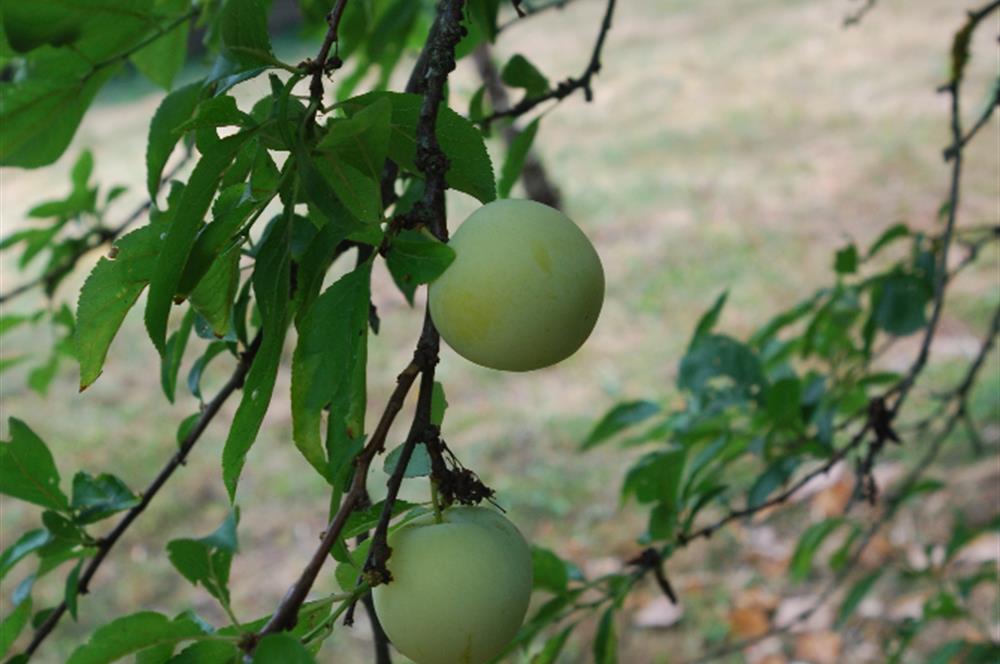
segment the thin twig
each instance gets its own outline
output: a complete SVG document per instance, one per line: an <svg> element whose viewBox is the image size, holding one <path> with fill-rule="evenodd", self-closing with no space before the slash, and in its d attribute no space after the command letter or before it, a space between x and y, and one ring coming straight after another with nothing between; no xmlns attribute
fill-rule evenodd
<svg viewBox="0 0 1000 664"><path fill-rule="evenodd" d="M315 108L321 105L324 92L323 76L340 67L342 63L335 50L334 56L330 58L330 50L335 44L339 46L339 26L348 0L338 0L326 17L328 29L316 58L307 65L313 69L309 89Z"/></svg>
<svg viewBox="0 0 1000 664"><path fill-rule="evenodd" d="M897 399L891 410L891 416L895 417L925 366L929 357L931 344L935 336L943 309L948 271L948 255L956 224L961 192L961 177L963 162L963 150L959 149L955 153L952 163L950 190L947 203L948 209L946 227L938 248L938 258L935 265L933 307L931 316L927 324L917 357L904 377L886 396L898 394ZM960 111L960 80L957 76L946 88L951 100L951 132L953 145L961 145L963 133Z"/></svg>
<svg viewBox="0 0 1000 664"><path fill-rule="evenodd" d="M591 101L593 97L592 85L592 78L601 70L601 55L606 38L611 26L616 0L608 0L606 11L603 18L598 36L587 67L579 77L567 79L557 84L555 88L543 94L527 98L507 109L498 110L477 122L487 128L493 121L505 117L518 117L525 114L544 102L551 100L561 100L579 89L583 90L586 101Z"/></svg>
<svg viewBox="0 0 1000 664"><path fill-rule="evenodd" d="M241 388L247 373L260 346L263 335L259 332L250 345L242 355L231 377L212 400L206 404L199 418L181 443L177 451L142 494L141 502L129 510L110 533L98 541L96 555L91 559L79 578L78 593L82 595L89 592L91 580L106 557L135 520L147 507L162 487L179 467L186 462L187 457L209 424L232 393ZM53 610L35 632L30 643L23 653L28 660L57 625L68 607L65 600Z"/></svg>
<svg viewBox="0 0 1000 664"><path fill-rule="evenodd" d="M514 17L505 22L498 25L496 31L497 34L515 25L521 24L525 19L537 16L553 9L562 10L575 0L554 0L546 3L527 7L528 8L522 10L522 14Z"/></svg>
<svg viewBox="0 0 1000 664"><path fill-rule="evenodd" d="M843 21L844 27L849 27L860 24L863 18L874 8L877 3L877 0L865 0L864 5L846 16Z"/></svg>
<svg viewBox="0 0 1000 664"><path fill-rule="evenodd" d="M988 122L996 108L1000 105L1000 77L994 82L993 95L974 124L958 143L952 145L945 149L944 154L944 159L948 161L952 160L956 155Z"/></svg>
<svg viewBox="0 0 1000 664"><path fill-rule="evenodd" d="M803 487L815 478L828 472L851 452L858 448L865 440L872 427L871 421L867 421L861 429L854 435L849 443L837 451L824 463L806 474L782 492L759 504L748 506L742 509L732 510L718 520L709 525L690 533L679 533L676 538L676 543L680 546L684 546L699 538L709 538L722 527L735 520L751 516L772 506L786 502Z"/></svg>

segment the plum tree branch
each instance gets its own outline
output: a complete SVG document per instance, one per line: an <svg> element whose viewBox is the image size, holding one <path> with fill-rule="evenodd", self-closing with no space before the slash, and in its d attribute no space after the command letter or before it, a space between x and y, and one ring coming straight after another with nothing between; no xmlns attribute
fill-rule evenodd
<svg viewBox="0 0 1000 664"><path fill-rule="evenodd" d="M518 117L527 113L541 104L550 100L561 100L578 90L583 90L586 101L591 101L593 97L592 84L592 79L602 69L601 56L606 38L611 26L616 0L608 0L607 6L591 56L589 63L580 76L576 77L571 77L557 84L555 88L545 93L524 99L509 108L496 111L477 122L485 127L489 127L495 120L506 117Z"/></svg>
<svg viewBox="0 0 1000 664"><path fill-rule="evenodd" d="M948 255L955 229L960 201L962 168L963 164L963 149L959 147L954 154L952 161L951 178L947 206L947 215L946 226L938 247L938 256L935 263L933 303L931 316L926 327L917 357L904 377L886 396L898 395L896 400L890 411L890 419L894 418L899 412L906 398L929 359L930 348L938 327L944 304L948 272ZM952 146L961 146L964 135L961 116L961 68L952 74L952 80L944 89L950 96L951 132ZM1000 2L992 3L1000 7Z"/></svg>
<svg viewBox="0 0 1000 664"><path fill-rule="evenodd" d="M163 486L180 466L184 465L189 454L204 432L229 397L236 391L241 388L262 340L262 335L259 331L249 346L241 355L237 366L229 379L212 400L207 403L190 431L181 442L179 448L142 494L141 502L126 513L111 532L98 541L96 554L82 571L78 583L78 594L85 594L89 592L92 579L107 556L131 525L148 506ZM35 632L23 653L27 662L57 625L68 608L65 600L52 610Z"/></svg>
<svg viewBox="0 0 1000 664"><path fill-rule="evenodd" d="M334 46L339 44L339 26L348 0L338 0L326 17L328 28L316 58L303 64L303 68L312 72L309 89L311 98L314 103L314 109L321 105L324 92L323 77L343 65ZM334 47L334 56L330 56L330 49Z"/></svg>
<svg viewBox="0 0 1000 664"><path fill-rule="evenodd" d="M397 378L397 385L369 441L354 461L354 475L349 489L326 529L322 540L299 578L286 594L271 618L259 633L259 637L291 628L322 566L340 535L348 518L363 495L367 495L366 482L368 469L375 456L383 451L388 432L418 374L422 374L421 387L413 423L396 470L390 480L390 493L373 536L372 549L384 548L387 528L386 512L391 510L394 496L413 448L423 433L422 424L430 422L430 405L439 338L429 315L425 314L424 326L411 362ZM426 71L423 77L424 97L417 126L417 166L426 176L425 194L417 206L430 221L428 226L439 238L447 239L444 203L445 175L448 165L436 137L436 120L448 75L455 68L454 48L463 35L461 25L463 0L441 0L424 49L427 54L419 59L411 80L420 80L416 70ZM247 643L247 649L252 651L256 644L256 638Z"/></svg>

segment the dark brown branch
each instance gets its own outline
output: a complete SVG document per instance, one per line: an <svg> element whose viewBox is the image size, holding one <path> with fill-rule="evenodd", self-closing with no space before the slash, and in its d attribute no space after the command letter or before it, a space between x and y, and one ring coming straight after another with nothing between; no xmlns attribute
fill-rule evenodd
<svg viewBox="0 0 1000 664"><path fill-rule="evenodd" d="M341 66L342 62L335 51L333 57L330 57L330 49L339 43L339 25L348 0L337 0L337 2L327 15L326 20L328 28L316 58L303 64L306 69L312 71L312 75L309 88L311 98L316 109L321 105L324 92L323 77Z"/></svg>
<svg viewBox="0 0 1000 664"><path fill-rule="evenodd" d="M580 76L575 78L571 77L557 84L555 88L543 94L527 98L505 110L497 110L478 122L487 128L493 121L505 117L518 117L525 114L546 101L553 100L561 100L578 90L583 90L586 101L591 101L593 97L592 85L592 79L601 70L601 55L606 38L611 26L616 0L608 0L607 6L589 63L584 71Z"/></svg>
<svg viewBox="0 0 1000 664"><path fill-rule="evenodd" d="M405 398L416 377L420 372L420 366L415 358L397 378L397 385L389 400L372 437L354 462L355 468L352 483L338 510L327 527L320 544L298 579L286 594L271 618L261 631L260 636L294 627L298 612L331 550L358 500L367 495L365 482L372 459L384 449L384 444L392 423L404 404Z"/></svg>
<svg viewBox="0 0 1000 664"><path fill-rule="evenodd" d="M298 579L285 596L259 636L289 629L295 624L299 610L352 511L362 495L366 495L367 471L375 455L383 450L388 431L417 375L423 374L413 425L395 472L390 479L390 496L385 501L385 508L373 536L372 549L388 548L385 541L387 527L382 524L386 510L391 510L394 497L393 482L396 490L411 453L421 433L422 423L430 423L430 407L433 384L433 367L437 362L438 334L429 317L425 315L424 327L412 361L397 379L397 385L369 442L355 460L354 475L351 486L326 530L319 546ZM424 70L424 98L417 127L417 166L424 172L426 183L424 197L417 206L429 220L428 227L442 240L447 238L444 202L445 176L448 164L436 138L436 120L448 75L454 68L454 48L463 35L461 25L463 0L442 0L425 46L426 57L422 55L414 70ZM380 572L387 574L383 564ZM411 79L419 78L416 72Z"/></svg>
<svg viewBox="0 0 1000 664"><path fill-rule="evenodd" d="M79 249L57 265L53 266L37 277L0 295L0 304L4 304L37 287L42 286L49 289L74 268L76 264L84 255L97 248L113 242L146 213L152 205L152 200L147 200L135 209L117 225L112 227L100 227L93 229L81 238L78 244ZM182 159L162 178L161 183L169 182L188 162L192 156L192 151L188 149Z"/></svg>
<svg viewBox="0 0 1000 664"><path fill-rule="evenodd" d="M260 346L263 335L259 332L250 345L241 356L236 368L230 378L211 401L206 404L199 418L180 445L178 450L142 494L140 503L128 511L111 532L98 541L96 554L89 562L79 578L78 593L85 594L89 592L92 579L108 554L132 524L147 507L162 487L179 467L186 462L187 457L209 424L232 393L241 388L247 373ZM67 609L65 599L48 616L42 625L37 629L24 653L29 659L56 626Z"/></svg>

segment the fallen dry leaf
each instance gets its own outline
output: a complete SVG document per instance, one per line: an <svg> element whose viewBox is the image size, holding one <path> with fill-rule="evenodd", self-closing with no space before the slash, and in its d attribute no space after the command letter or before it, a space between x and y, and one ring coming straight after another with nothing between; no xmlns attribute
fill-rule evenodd
<svg viewBox="0 0 1000 664"><path fill-rule="evenodd" d="M810 505L814 520L818 519L842 515L853 494L855 486L855 479L850 475L841 471L835 482L831 483L815 494Z"/></svg>
<svg viewBox="0 0 1000 664"><path fill-rule="evenodd" d="M762 587L754 587L739 591L735 596L733 601L735 606L741 608L759 608L769 612L774 610L778 605L781 599L780 596Z"/></svg>
<svg viewBox="0 0 1000 664"><path fill-rule="evenodd" d="M730 613L729 620L731 629L734 634L741 638L749 638L762 635L768 631L770 624L766 611L758 607L750 607L748 608L736 608Z"/></svg>
<svg viewBox="0 0 1000 664"><path fill-rule="evenodd" d="M837 664L840 660L840 656L842 644L841 636L835 632L827 631L805 633L796 639L795 650L795 656L797 660L802 660L811 664Z"/></svg>

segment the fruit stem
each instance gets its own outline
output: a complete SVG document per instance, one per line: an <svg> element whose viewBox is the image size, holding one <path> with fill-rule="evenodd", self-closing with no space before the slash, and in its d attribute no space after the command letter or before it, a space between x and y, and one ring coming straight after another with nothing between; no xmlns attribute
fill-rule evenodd
<svg viewBox="0 0 1000 664"><path fill-rule="evenodd" d="M435 523L439 524L443 523L442 511L440 505L440 500L436 480L431 476L430 481L431 500L434 512Z"/></svg>

